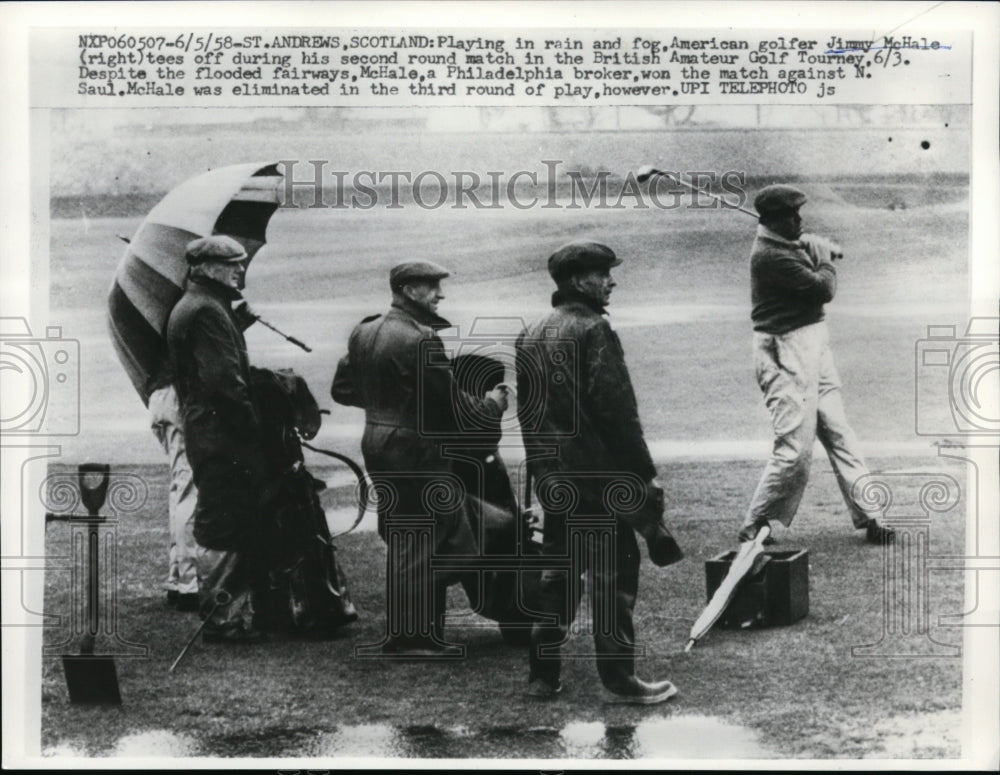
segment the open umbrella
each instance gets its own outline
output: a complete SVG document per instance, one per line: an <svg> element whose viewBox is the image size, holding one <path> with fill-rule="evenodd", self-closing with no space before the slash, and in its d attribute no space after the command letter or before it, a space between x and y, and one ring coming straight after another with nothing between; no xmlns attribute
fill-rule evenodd
<svg viewBox="0 0 1000 775"><path fill-rule="evenodd" d="M285 179L275 164L249 163L215 169L185 181L168 193L148 214L129 243L118 267L109 296L109 325L116 352L130 380L144 402L148 404L153 382L165 365L167 358L165 331L169 313L182 294L186 275L185 248L192 239L213 234L226 234L239 240L251 259L264 244L268 221L281 202L278 192Z"/></svg>

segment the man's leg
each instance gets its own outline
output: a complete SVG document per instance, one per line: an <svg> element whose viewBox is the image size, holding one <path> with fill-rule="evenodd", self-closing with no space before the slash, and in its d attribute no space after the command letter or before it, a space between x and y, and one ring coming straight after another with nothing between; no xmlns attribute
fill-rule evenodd
<svg viewBox="0 0 1000 775"><path fill-rule="evenodd" d="M152 429L166 452L170 468L170 480L168 496L168 519L170 542L168 557L168 574L165 586L169 593L178 597L179 603L193 602L189 610L196 610L198 586L197 579L197 544L193 538L194 515L197 497L190 466L186 456L176 393L172 385L153 392L149 402Z"/></svg>
<svg viewBox="0 0 1000 775"><path fill-rule="evenodd" d="M206 642L251 642L259 639L259 632L252 628L254 610L251 597L251 571L246 553L232 550L216 550L198 547L198 563L200 610L202 617L207 620L203 636Z"/></svg>
<svg viewBox="0 0 1000 775"><path fill-rule="evenodd" d="M756 375L770 415L774 438L772 454L759 481L739 534L741 541L751 540L762 525L776 519L788 527L796 514L808 480L816 431L818 394L818 368L822 339L821 324L815 324L778 336L754 333L754 363Z"/></svg>
<svg viewBox="0 0 1000 775"><path fill-rule="evenodd" d="M385 498L388 507L379 506L380 531L387 545L386 630L386 651L434 650L440 647L435 642L435 611L443 607L442 590L436 590L431 566L436 532L422 499L422 487L427 479L411 474L384 471L371 474L379 498Z"/></svg>
<svg viewBox="0 0 1000 775"><path fill-rule="evenodd" d="M170 497L170 523L172 563L175 567L177 590L180 595L197 595L198 590L197 573L197 545L193 533L197 494L190 465L187 459L180 415L179 404L174 387L167 387L166 413L167 422L166 433L171 472Z"/></svg>
<svg viewBox="0 0 1000 775"><path fill-rule="evenodd" d="M635 670L635 640L633 612L638 590L640 555L634 530L620 520L616 520L614 539L615 543L613 556L603 547L597 547L589 565L593 590L592 596L595 651L598 672L604 686L612 691L619 690L633 682ZM615 563L609 567L608 559Z"/></svg>
<svg viewBox="0 0 1000 775"><path fill-rule="evenodd" d="M668 680L649 682L637 678L635 674L635 646L633 611L637 595L640 558L638 544L633 529L620 519L615 522L615 546L613 554L607 551L608 547L598 547L591 560L590 570L593 580L593 607L595 647L598 671L603 685L610 693L609 700L613 702L635 704L655 704L669 700L677 693L676 687ZM610 559L615 565L607 565Z"/></svg>
<svg viewBox="0 0 1000 775"><path fill-rule="evenodd" d="M263 556L266 549L260 472L264 469L253 462L221 456L201 461L198 470L198 501L195 513L195 535L199 545L197 550L199 609L202 617L209 620L205 630L205 641L252 642L261 639L263 633L253 628L254 590L262 587L266 572Z"/></svg>
<svg viewBox="0 0 1000 775"><path fill-rule="evenodd" d="M817 434L827 453L839 487L856 529L868 529L869 539L876 543L892 539L891 530L879 527L876 521L877 512L865 510L864 506L856 499L854 490L855 482L870 473L858 450L858 441L847 419L843 404L840 382L831 350L827 344L823 351L820 365L818 416Z"/></svg>
<svg viewBox="0 0 1000 775"><path fill-rule="evenodd" d="M528 603L547 621L538 621L532 626L529 655L529 692L541 697L553 694L560 689L561 660L559 649L567 638L568 630L575 617L582 590L581 578L570 578L570 569L551 567L543 571L539 582L537 598ZM565 562L568 558L568 540L565 514L546 514L544 521L542 554Z"/></svg>

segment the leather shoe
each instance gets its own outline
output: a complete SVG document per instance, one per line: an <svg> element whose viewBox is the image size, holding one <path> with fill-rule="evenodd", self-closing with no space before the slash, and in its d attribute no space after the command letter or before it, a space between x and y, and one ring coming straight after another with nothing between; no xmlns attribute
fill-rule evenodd
<svg viewBox="0 0 1000 775"><path fill-rule="evenodd" d="M200 603L198 593L180 593L177 598L176 605L176 609L180 612L195 612L199 610Z"/></svg>
<svg viewBox="0 0 1000 775"><path fill-rule="evenodd" d="M681 560L684 556L683 552L665 525L662 522L642 529L640 533L646 542L649 555L652 562L659 567L665 567Z"/></svg>
<svg viewBox="0 0 1000 775"><path fill-rule="evenodd" d="M866 539L868 543L889 545L895 543L895 529L884 527L879 525L875 519L870 519L866 528Z"/></svg>
<svg viewBox="0 0 1000 775"><path fill-rule="evenodd" d="M608 701L612 703L625 704L640 704L644 705L655 704L667 701L678 693L677 688L668 680L653 682L647 682L634 677L623 685L612 687L606 687L609 697Z"/></svg>
<svg viewBox="0 0 1000 775"><path fill-rule="evenodd" d="M562 690L561 682L557 682L555 686L541 679L537 678L530 681L525 694L535 699L548 700L555 698Z"/></svg>

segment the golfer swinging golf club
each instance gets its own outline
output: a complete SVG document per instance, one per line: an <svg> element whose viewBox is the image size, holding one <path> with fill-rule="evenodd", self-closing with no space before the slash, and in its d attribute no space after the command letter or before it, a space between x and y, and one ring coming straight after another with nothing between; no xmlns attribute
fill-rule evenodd
<svg viewBox="0 0 1000 775"><path fill-rule="evenodd" d="M854 483L869 472L859 453L857 440L847 421L823 310L835 294L837 274L834 261L842 257L840 247L823 238L803 233L799 210L808 200L803 192L791 186L780 184L764 187L754 201L760 220L750 258L753 334L753 359L756 378L771 417L774 439L772 455L759 482L738 535L741 541L752 541L772 519L789 526L795 516L808 480L814 442L817 436L825 448L855 528L866 530L867 541L878 544L894 540L893 530L879 526L876 520L853 495Z"/></svg>

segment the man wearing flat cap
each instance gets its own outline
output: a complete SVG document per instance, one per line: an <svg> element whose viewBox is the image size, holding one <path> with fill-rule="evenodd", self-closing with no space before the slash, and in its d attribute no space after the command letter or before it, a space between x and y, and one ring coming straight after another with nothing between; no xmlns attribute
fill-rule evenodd
<svg viewBox="0 0 1000 775"><path fill-rule="evenodd" d="M235 313L232 302L241 301L248 259L247 252L237 240L223 234L196 239L187 245L186 258L190 268L184 294L170 313L166 333L171 368L182 414L187 454L198 493L194 519L194 537L198 545L197 570L201 614L207 620L202 637L209 643L252 643L261 639L261 633L254 628L251 589L260 566L256 541L260 534L261 499L266 466L262 448L258 411L251 392L250 366L243 331L252 320L245 304Z"/></svg>
<svg viewBox="0 0 1000 775"><path fill-rule="evenodd" d="M342 405L363 407L366 421L361 450L378 499L379 532L389 547L387 634L381 650L388 655L412 657L451 657L462 653L444 642L442 631L447 585L464 578L461 574L429 573L431 556L477 554L477 546L465 511L464 497L450 461L442 454L441 444L460 435L459 415L498 421L507 406L507 386L499 385L480 397L459 389L437 330L451 325L436 312L443 295L441 282L450 272L433 262L409 261L390 270L391 306L387 313L366 318L350 334L347 355L339 361L331 391L333 399ZM407 522L432 519L430 544L404 536Z"/></svg>
<svg viewBox="0 0 1000 775"><path fill-rule="evenodd" d="M548 269L556 284L551 311L527 327L516 342L518 415L530 473L544 516L542 553L553 559L552 567L543 570L538 599L527 602L548 620L532 625L528 695L542 700L554 697L561 689L561 650L581 597L583 572L590 574L597 672L612 701L643 704L661 703L677 693L671 681L646 682L635 676L635 643L633 610L637 594L640 560L636 531L645 538L652 560L662 567L678 560L683 556L663 522L663 493L639 421L637 404L620 341L604 316L615 283L610 270L623 262L606 245L584 241L563 246L549 257Z"/></svg>
<svg viewBox="0 0 1000 775"><path fill-rule="evenodd" d="M799 208L807 202L805 194L795 187L781 184L764 187L754 201L760 220L750 259L752 297L753 357L756 377L771 417L774 439L772 455L757 486L739 534L740 541L750 541L773 519L788 527L796 514L808 479L814 443L817 437L825 448L855 528L866 530L867 541L878 544L893 540L893 530L879 526L874 516L853 496L854 483L869 472L858 451L858 442L846 419L837 372L824 319L824 304L832 300L836 290L837 270L833 262L841 257L840 247L821 237L803 233Z"/></svg>

